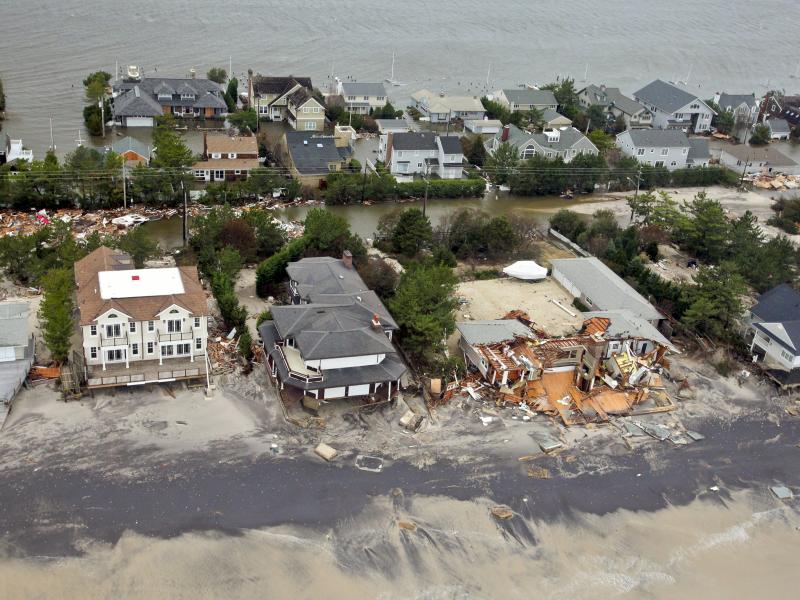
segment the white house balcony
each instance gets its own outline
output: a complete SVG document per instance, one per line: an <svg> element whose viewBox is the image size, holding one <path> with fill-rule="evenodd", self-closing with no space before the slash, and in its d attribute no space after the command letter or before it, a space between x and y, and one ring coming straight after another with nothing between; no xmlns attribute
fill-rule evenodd
<svg viewBox="0 0 800 600"><path fill-rule="evenodd" d="M163 332L159 330L156 333L156 339L159 343L164 342L168 342L189 340L193 340L195 336L193 327L186 331L170 332Z"/></svg>
<svg viewBox="0 0 800 600"><path fill-rule="evenodd" d="M322 373L310 369L306 366L301 354L297 349L280 343L276 343L275 347L279 352L281 358L288 372L290 378L306 382L316 382L323 381Z"/></svg>
<svg viewBox="0 0 800 600"><path fill-rule="evenodd" d="M128 338L126 330L125 332L121 332L119 336L109 336L105 333L101 331L100 340L100 345L103 347L120 347L129 345Z"/></svg>

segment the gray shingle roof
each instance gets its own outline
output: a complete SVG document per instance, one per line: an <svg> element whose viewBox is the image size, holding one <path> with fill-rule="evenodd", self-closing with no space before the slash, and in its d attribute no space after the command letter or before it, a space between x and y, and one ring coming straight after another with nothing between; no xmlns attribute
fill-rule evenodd
<svg viewBox="0 0 800 600"><path fill-rule="evenodd" d="M275 94L282 95L297 83L308 89L313 89L312 83L310 77L278 76L266 76L256 75L252 78L254 94L259 95L270 95Z"/></svg>
<svg viewBox="0 0 800 600"><path fill-rule="evenodd" d="M522 105L557 105L554 93L550 90L512 89L502 89L503 92L509 102Z"/></svg>
<svg viewBox="0 0 800 600"><path fill-rule="evenodd" d="M633 115L643 110L646 110L644 106L638 102L622 94L619 88L613 87L607 87L590 84L578 93L586 91L589 98L590 105L598 105L605 108L613 105L617 109L628 115Z"/></svg>
<svg viewBox="0 0 800 600"><path fill-rule="evenodd" d="M674 130L648 129L634 129L627 131L635 147L689 147L690 143L685 133Z"/></svg>
<svg viewBox="0 0 800 600"><path fill-rule="evenodd" d="M800 321L800 294L788 284L784 283L760 295L757 303L752 308L750 312L764 322L779 322Z"/></svg>
<svg viewBox="0 0 800 600"><path fill-rule="evenodd" d="M547 123L560 118L570 120L565 117L556 111L550 108L542 110L542 119Z"/></svg>
<svg viewBox="0 0 800 600"><path fill-rule="evenodd" d="M688 138L689 146L689 150L687 156L687 161L701 161L710 159L709 140L704 138Z"/></svg>
<svg viewBox="0 0 800 600"><path fill-rule="evenodd" d="M789 124L787 120L780 118L771 118L766 121L767 125L770 129L773 134L786 134L790 133L791 129Z"/></svg>
<svg viewBox="0 0 800 600"><path fill-rule="evenodd" d="M469 345L478 345L499 343L512 340L517 336L529 337L533 337L533 333L529 328L519 321L515 319L506 319L502 320L495 320L473 321L458 322L456 326L461 335L462 339Z"/></svg>
<svg viewBox="0 0 800 600"><path fill-rule="evenodd" d="M728 154L741 161L758 162L762 162L774 167L793 167L797 165L796 161L787 156L770 146L756 147L745 144L739 144L735 145L727 145L722 148L722 153Z"/></svg>
<svg viewBox="0 0 800 600"><path fill-rule="evenodd" d="M387 354L383 361L374 365L324 370L323 381L307 381L291 378L285 365L274 345L279 338L279 335L273 321L266 321L258 328L266 350L273 358L281 380L288 385L302 389L309 390L365 384L399 380L407 369L400 359L394 354Z"/></svg>
<svg viewBox="0 0 800 600"><path fill-rule="evenodd" d="M757 102L754 94L733 94L721 93L717 104L723 111L730 110L734 110L742 104L746 104L750 108L757 106Z"/></svg>
<svg viewBox="0 0 800 600"><path fill-rule="evenodd" d="M667 113L672 113L699 98L694 95L672 84L657 79L634 93L634 96L639 99L655 106Z"/></svg>
<svg viewBox="0 0 800 600"><path fill-rule="evenodd" d="M595 317L607 318L611 320L610 324L604 335L607 339L617 337L622 339L638 337L651 340L674 350L676 349L669 340L647 321L639 317L629 310L625 309L618 310L598 311L586 312L582 313L583 318L588 319Z"/></svg>
<svg viewBox="0 0 800 600"><path fill-rule="evenodd" d="M395 150L437 150L436 140L436 135L429 132L408 132L392 134L392 148Z"/></svg>
<svg viewBox="0 0 800 600"><path fill-rule="evenodd" d="M384 85L381 83L342 82L343 95L346 96L350 95L355 96L369 96L386 97L386 91Z"/></svg>
<svg viewBox="0 0 800 600"><path fill-rule="evenodd" d="M555 259L551 261L552 269L561 273L596 306L601 310L609 310L628 309L634 314L646 320L652 320L664 318L660 312L635 290L601 261L595 257L587 258Z"/></svg>
<svg viewBox="0 0 800 600"><path fill-rule="evenodd" d="M286 132L287 148L294 166L301 174L310 175L325 174L329 172L328 163L341 162L344 158L335 144L334 138L318 136L312 133L298 132Z"/></svg>
<svg viewBox="0 0 800 600"><path fill-rule="evenodd" d="M545 133L529 133L519 129L514 125L510 125L508 142L517 148L522 149L532 141L536 142L541 148L562 152L570 149L583 139L589 140L583 134L573 127L566 127L559 130L559 139L551 142ZM494 136L498 141L502 135L502 131Z"/></svg>
<svg viewBox="0 0 800 600"><path fill-rule="evenodd" d="M155 117L163 114L163 110L160 104L155 100L151 94L142 90L137 86L132 89L116 97L113 103L113 112L116 117Z"/></svg>
<svg viewBox="0 0 800 600"><path fill-rule="evenodd" d="M442 146L443 152L446 154L463 154L463 149L461 144L460 137L456 136L440 136L439 139Z"/></svg>
<svg viewBox="0 0 800 600"><path fill-rule="evenodd" d="M212 108L227 109L227 105L221 97L211 93L206 93L201 96L194 102L193 106L200 108L205 108L207 107Z"/></svg>
<svg viewBox="0 0 800 600"><path fill-rule="evenodd" d="M307 298L311 294L350 294L369 290L356 270L345 266L341 259L330 257L308 257L295 262L289 263L286 270L292 281L296 282L299 295L303 298Z"/></svg>
<svg viewBox="0 0 800 600"><path fill-rule="evenodd" d="M30 308L28 304L23 302L2 302L0 305L0 347L26 346L30 338L30 333L28 319Z"/></svg>
<svg viewBox="0 0 800 600"><path fill-rule="evenodd" d="M110 146L110 150L117 154L121 154L125 152L132 151L148 159L150 158L151 150L150 146L130 136L127 136L115 142Z"/></svg>

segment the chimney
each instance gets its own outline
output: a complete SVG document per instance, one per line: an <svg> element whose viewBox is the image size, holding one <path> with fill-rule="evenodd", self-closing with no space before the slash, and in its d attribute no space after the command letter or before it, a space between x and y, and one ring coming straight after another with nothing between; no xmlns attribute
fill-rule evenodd
<svg viewBox="0 0 800 600"><path fill-rule="evenodd" d="M606 90L606 86L605 84L601 84L600 88L602 92L605 92Z"/></svg>
<svg viewBox="0 0 800 600"><path fill-rule="evenodd" d="M501 137L501 142L507 142L509 138L509 134L510 130L509 125L504 125L502 130Z"/></svg>
<svg viewBox="0 0 800 600"><path fill-rule="evenodd" d="M373 317L371 323L372 328L376 330L382 330L382 327L379 315L377 314L373 314Z"/></svg>
<svg viewBox="0 0 800 600"><path fill-rule="evenodd" d="M351 269L353 268L353 257L351 251L347 250L343 250L342 260L343 264L346 268Z"/></svg>

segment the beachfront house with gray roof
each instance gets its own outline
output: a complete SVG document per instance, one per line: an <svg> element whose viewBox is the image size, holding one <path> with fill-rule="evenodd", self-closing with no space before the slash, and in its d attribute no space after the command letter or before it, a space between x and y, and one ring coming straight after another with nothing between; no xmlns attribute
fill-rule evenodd
<svg viewBox="0 0 800 600"><path fill-rule="evenodd" d="M715 94L713 99L722 111L733 113L735 120L746 121L755 121L758 114L760 104L753 93L749 94L729 94L724 92Z"/></svg>
<svg viewBox="0 0 800 600"><path fill-rule="evenodd" d="M475 96L452 96L444 94L435 94L424 88L412 94L411 98L413 107L420 112L423 117L433 123L445 123L460 120L464 121L469 120L483 119L486 112L480 99Z"/></svg>
<svg viewBox="0 0 800 600"><path fill-rule="evenodd" d="M516 149L520 159L527 159L537 155L552 159L560 157L567 163L580 154L598 155L598 149L590 140L574 127L565 127L534 133L524 131L512 124L504 126L502 130L488 141L486 145L488 153L492 154L499 148L502 143L507 143Z"/></svg>
<svg viewBox="0 0 800 600"><path fill-rule="evenodd" d="M586 109L592 106L600 106L610 117L615 119L621 116L625 122L626 128L640 128L652 126L652 114L645 106L621 93L619 88L591 84L578 92L579 103Z"/></svg>
<svg viewBox="0 0 800 600"><path fill-rule="evenodd" d="M351 158L352 150L342 137L326 136L310 133L296 131L285 133L279 146L279 152L281 160L289 169L292 177L306 187L319 188L326 179L328 174L340 171L346 167Z"/></svg>
<svg viewBox="0 0 800 600"><path fill-rule="evenodd" d="M386 105L388 98L383 83L355 82L343 81L337 78L337 94L343 97L346 111L356 114L369 114L372 110L382 108Z"/></svg>
<svg viewBox="0 0 800 600"><path fill-rule="evenodd" d="M113 85L112 117L115 124L122 127L152 127L155 123L155 118L163 114L169 114L179 117L214 119L222 118L228 111L220 86L208 79L188 78L144 77L137 80L124 80Z"/></svg>
<svg viewBox="0 0 800 600"><path fill-rule="evenodd" d="M711 154L710 156L709 140L701 137L688 139L689 145L689 149L686 163L687 167L707 167L710 163Z"/></svg>
<svg viewBox="0 0 800 600"><path fill-rule="evenodd" d="M676 129L686 132L700 133L711 129L711 120L716 113L701 99L695 95L674 84L657 79L634 93L634 99L648 109L653 115L652 127L662 129Z"/></svg>
<svg viewBox="0 0 800 600"><path fill-rule="evenodd" d="M310 396L319 400L352 397L363 397L386 393L389 400L398 388L406 368L392 344L392 336L398 326L378 297L368 289L355 269L350 252L345 251L341 259L329 257L306 258L288 265L293 304L285 306L273 306L271 310L272 319L263 322L259 328L270 374L286 393Z"/></svg>
<svg viewBox="0 0 800 600"><path fill-rule="evenodd" d="M547 109L557 111L557 102L553 92L549 90L543 90L523 88L516 89L515 88L498 90L494 95L495 100L512 112L525 112L535 110L543 111Z"/></svg>
<svg viewBox="0 0 800 600"><path fill-rule="evenodd" d="M289 117L288 106L289 96L301 88L306 89L310 94L313 90L312 82L309 77L281 76L265 76L257 74L250 77L248 81L248 100L251 108L255 109L260 118L267 119L278 122L287 121Z"/></svg>
<svg viewBox="0 0 800 600"><path fill-rule="evenodd" d="M770 131L770 139L775 140L788 140L791 134L791 128L787 120L782 118L769 118L764 123Z"/></svg>
<svg viewBox="0 0 800 600"><path fill-rule="evenodd" d="M800 387L800 294L789 284L784 283L760 295L757 302L745 315L743 320L745 340L755 361L762 364L770 377L783 387Z"/></svg>
<svg viewBox="0 0 800 600"><path fill-rule="evenodd" d="M440 136L430 132L405 132L407 133L387 134L385 164L393 175L400 178L421 175L425 176L436 175L443 179L457 179L463 177L463 167L464 157L459 136Z"/></svg>
<svg viewBox="0 0 800 600"><path fill-rule="evenodd" d="M625 155L635 158L639 163L655 167L664 167L671 170L686 168L691 146L688 138L683 132L676 130L646 129L630 129L616 135L616 144Z"/></svg>
<svg viewBox="0 0 800 600"><path fill-rule="evenodd" d="M558 259L551 260L552 276L563 288L591 311L604 311L627 310L637 317L657 327L664 317L657 309L599 259L594 257Z"/></svg>
<svg viewBox="0 0 800 600"><path fill-rule="evenodd" d="M723 147L720 154L720 163L725 166L739 173L756 174L771 174L775 173L790 174L800 174L800 168L797 162L770 146L758 147L742 144L730 144Z"/></svg>

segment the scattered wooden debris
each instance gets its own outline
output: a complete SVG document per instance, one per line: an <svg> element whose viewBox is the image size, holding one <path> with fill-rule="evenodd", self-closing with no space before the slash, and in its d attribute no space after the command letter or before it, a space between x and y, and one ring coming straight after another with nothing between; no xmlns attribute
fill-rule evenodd
<svg viewBox="0 0 800 600"><path fill-rule="evenodd" d="M505 505L499 505L491 508L491 512L497 519L507 520L511 519L514 515L513 510L509 507Z"/></svg>
<svg viewBox="0 0 800 600"><path fill-rule="evenodd" d="M527 473L528 477L539 479L551 479L551 472L546 468L535 465L529 465L527 469Z"/></svg>
<svg viewBox="0 0 800 600"><path fill-rule="evenodd" d="M329 462L335 459L338 454L338 451L330 446L324 443L320 443L315 447L314 452L320 457Z"/></svg>

